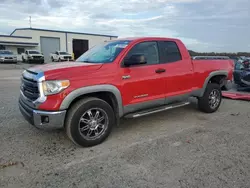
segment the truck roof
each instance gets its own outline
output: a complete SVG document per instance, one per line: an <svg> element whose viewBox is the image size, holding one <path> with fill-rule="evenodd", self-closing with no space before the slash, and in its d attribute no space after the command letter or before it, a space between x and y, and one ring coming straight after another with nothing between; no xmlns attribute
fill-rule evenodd
<svg viewBox="0 0 250 188"><path fill-rule="evenodd" d="M180 40L175 38L159 37L125 37L127 38L122 38L112 39L115 40L128 40L132 41L139 40L177 40L175 41L179 40L178 41Z"/></svg>

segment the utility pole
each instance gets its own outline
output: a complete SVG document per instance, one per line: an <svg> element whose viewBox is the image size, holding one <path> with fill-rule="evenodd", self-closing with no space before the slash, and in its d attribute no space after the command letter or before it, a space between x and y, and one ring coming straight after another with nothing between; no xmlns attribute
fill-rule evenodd
<svg viewBox="0 0 250 188"><path fill-rule="evenodd" d="M31 21L31 16L29 16L29 20L30 28L32 28Z"/></svg>

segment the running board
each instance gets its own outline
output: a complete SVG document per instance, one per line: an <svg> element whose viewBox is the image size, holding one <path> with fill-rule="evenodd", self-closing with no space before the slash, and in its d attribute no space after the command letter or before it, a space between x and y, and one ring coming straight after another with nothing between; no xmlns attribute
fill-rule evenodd
<svg viewBox="0 0 250 188"><path fill-rule="evenodd" d="M136 118L152 114L168 110L180 107L185 106L190 104L190 102L181 102L183 103L179 103L168 105L163 106L156 108L145 110L133 113L132 113L125 115L125 118Z"/></svg>

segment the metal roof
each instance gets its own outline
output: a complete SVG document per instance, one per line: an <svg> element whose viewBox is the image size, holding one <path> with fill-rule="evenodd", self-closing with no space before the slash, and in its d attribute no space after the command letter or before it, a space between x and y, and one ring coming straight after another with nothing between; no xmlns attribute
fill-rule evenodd
<svg viewBox="0 0 250 188"><path fill-rule="evenodd" d="M55 32L63 33L76 34L87 35L98 36L111 37L115 37L117 38L118 36L111 35L95 34L88 33L74 32L69 31L55 30L44 29L36 28L18 28L14 30L10 35L12 36L15 32L15 31L20 30L31 30L40 31Z"/></svg>
<svg viewBox="0 0 250 188"><path fill-rule="evenodd" d="M40 44L36 43L24 42L14 42L4 41L0 41L0 44L3 45L16 45L31 46L37 46Z"/></svg>
<svg viewBox="0 0 250 188"><path fill-rule="evenodd" d="M0 35L0 37L4 37L13 38L19 38L32 39L32 37L21 36L17 36L5 35Z"/></svg>

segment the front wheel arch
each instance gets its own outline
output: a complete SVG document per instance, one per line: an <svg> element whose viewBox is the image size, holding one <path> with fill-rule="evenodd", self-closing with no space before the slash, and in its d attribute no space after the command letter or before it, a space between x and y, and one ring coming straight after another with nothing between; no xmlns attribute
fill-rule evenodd
<svg viewBox="0 0 250 188"><path fill-rule="evenodd" d="M79 88L73 91L66 96L62 102L60 106L60 110L65 110L69 108L74 102L78 100L88 96L92 96L100 98L106 101L105 98L109 97L110 100L108 101L107 102L112 105L110 106L116 107L115 110L118 118L123 116L123 106L121 94L119 90L115 86L107 84L103 84L105 85L100 85L90 86Z"/></svg>

